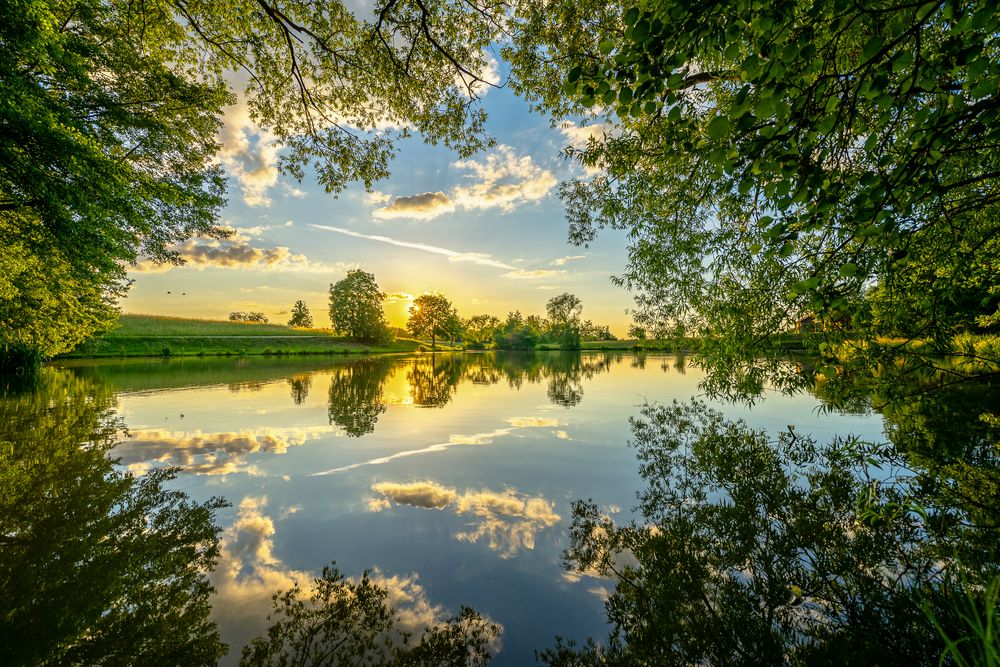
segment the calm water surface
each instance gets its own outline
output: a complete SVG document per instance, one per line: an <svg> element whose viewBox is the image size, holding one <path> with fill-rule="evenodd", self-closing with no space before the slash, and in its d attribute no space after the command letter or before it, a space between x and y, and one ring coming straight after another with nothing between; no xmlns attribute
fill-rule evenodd
<svg viewBox="0 0 1000 667"><path fill-rule="evenodd" d="M217 590L213 603L223 640L232 647L226 662L235 663L241 646L265 628L271 593L311 580L331 560L348 576L372 570L414 627L469 605L504 626L497 665L532 664L534 649L552 645L555 635L579 639L606 636L603 600L614 584L598 578L569 576L561 567L573 499L591 498L617 519L629 517L640 483L627 420L646 402L666 402L699 396L700 373L675 356L569 353L510 354L488 353L354 359L284 358L142 360L66 364L59 371L111 386L129 434L115 452L137 474L156 466L180 466L183 472L172 484L199 501L221 495L233 504L219 516L224 532L223 556L211 579ZM823 413L816 397L771 395L754 407L718 405L727 414L774 433L790 424L822 441L852 433L879 440L883 423L878 415Z"/></svg>

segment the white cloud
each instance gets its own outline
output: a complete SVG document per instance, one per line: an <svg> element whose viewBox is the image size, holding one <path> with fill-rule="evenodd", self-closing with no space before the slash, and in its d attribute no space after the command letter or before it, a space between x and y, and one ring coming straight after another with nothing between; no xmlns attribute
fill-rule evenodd
<svg viewBox="0 0 1000 667"><path fill-rule="evenodd" d="M575 255L571 256L566 256L552 260L550 263L551 266L562 266L566 264L571 261L576 260L583 259L587 257L587 255Z"/></svg>
<svg viewBox="0 0 1000 667"><path fill-rule="evenodd" d="M530 156L517 156L510 146L500 145L494 154L488 155L484 161L462 160L454 163L457 168L470 170L477 181L469 185L456 187L451 194L456 203L465 208L474 209L499 208L506 211L513 210L518 204L537 201L546 196L555 186L557 181L551 172L535 164Z"/></svg>
<svg viewBox="0 0 1000 667"><path fill-rule="evenodd" d="M565 271L552 269L536 269L532 270L526 269L518 269L502 274L503 277L515 279L524 279L529 280L534 279L549 278L565 274Z"/></svg>
<svg viewBox="0 0 1000 667"><path fill-rule="evenodd" d="M334 265L313 261L303 254L292 253L288 247L261 248L253 246L242 233L253 235L255 231L262 232L268 228L262 227L237 229L238 234L229 239L193 238L172 247L182 261L182 265L143 260L129 270L138 273L163 273L186 265L201 270L207 268L219 268L266 271L323 273L344 271L354 266L342 263Z"/></svg>
<svg viewBox="0 0 1000 667"><path fill-rule="evenodd" d="M572 147L580 149L586 148L591 139L601 141L606 134L610 135L614 133L615 128L611 124L605 123L592 123L584 125L578 125L570 121L566 121L559 126L560 131Z"/></svg>
<svg viewBox="0 0 1000 667"><path fill-rule="evenodd" d="M374 211L373 216L380 219L411 218L409 219L427 220L435 218L441 215L455 210L455 203L445 192L429 192L408 196L396 197L389 205Z"/></svg>
<svg viewBox="0 0 1000 667"><path fill-rule="evenodd" d="M252 121L246 100L241 95L239 101L224 110L221 128L217 138L221 146L216 158L237 182L242 190L244 202L250 206L267 206L271 204L269 190L278 183L277 157L280 146L273 135L263 130Z"/></svg>

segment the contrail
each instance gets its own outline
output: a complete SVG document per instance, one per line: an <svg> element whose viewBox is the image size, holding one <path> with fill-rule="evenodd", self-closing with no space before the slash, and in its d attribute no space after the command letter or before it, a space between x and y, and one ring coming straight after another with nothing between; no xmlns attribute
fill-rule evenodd
<svg viewBox="0 0 1000 667"><path fill-rule="evenodd" d="M490 254L471 252L461 252L441 247L425 244L400 240L385 236L364 234L344 228L326 225L310 224L315 228L353 237L365 239L397 246L445 256L451 261L460 262L470 262L481 265L508 270L517 270L515 267L492 258Z"/></svg>

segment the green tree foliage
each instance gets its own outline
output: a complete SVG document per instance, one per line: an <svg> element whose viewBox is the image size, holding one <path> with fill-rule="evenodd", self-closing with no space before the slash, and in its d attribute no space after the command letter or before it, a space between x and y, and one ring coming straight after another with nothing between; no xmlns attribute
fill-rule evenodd
<svg viewBox="0 0 1000 667"><path fill-rule="evenodd" d="M228 316L228 321L247 323L259 323L264 324L268 323L268 319L264 313L255 311L233 311Z"/></svg>
<svg viewBox="0 0 1000 667"><path fill-rule="evenodd" d="M390 337L384 316L382 303L386 295L379 289L373 274L358 270L351 270L345 278L330 286L329 295L329 313L333 329L342 335L361 341L375 343L383 343L388 341Z"/></svg>
<svg viewBox="0 0 1000 667"><path fill-rule="evenodd" d="M578 298L569 293L564 293L551 298L546 304L547 318L547 332L553 342L557 343L565 350L580 349L581 333L581 326L580 317L582 310L582 304Z"/></svg>
<svg viewBox="0 0 1000 667"><path fill-rule="evenodd" d="M595 324L589 320L586 320L580 324L580 330L581 340L592 341L613 341L618 339L610 330L609 325L601 325Z"/></svg>
<svg viewBox="0 0 1000 667"><path fill-rule="evenodd" d="M968 630L958 612L963 578L970 591L982 591L978 584L995 577L994 565L978 566L954 559L950 546L961 521L944 530L951 508L914 507L924 489L912 478L873 471L872 457L891 466L891 452L850 439L821 446L790 429L775 440L697 402L645 408L632 425L645 488L638 494L642 521L617 526L591 502L576 503L567 565L584 576L612 576L617 585L606 606L613 631L605 647L559 645L541 656L547 664L845 664L929 664L937 662L946 647L928 618L929 611L945 636L960 637ZM968 660L977 647L965 643L958 649ZM983 615L984 596L974 593L977 614Z"/></svg>
<svg viewBox="0 0 1000 667"><path fill-rule="evenodd" d="M506 319L495 332L494 336L497 348L511 350L534 350L541 337L541 329L523 317L520 311L514 311L509 313Z"/></svg>
<svg viewBox="0 0 1000 667"><path fill-rule="evenodd" d="M487 62L484 50L500 32L503 4L381 2L367 18L340 2L228 0L206 3L153 0L136 4L125 0L23 0L0 8L0 100L0 239L5 249L16 249L21 257L0 280L1 311L31 311L37 301L49 307L34 314L39 323L0 343L47 356L69 349L83 337L104 327L113 314L112 303L125 292L125 267L138 259L177 260L170 244L197 235L219 237L226 233L215 225L224 187L221 169L213 162L221 109L240 97L248 104L251 118L283 146L279 167L294 178L304 178L304 164L313 165L320 184L334 193L356 179L368 186L386 176L396 141L416 130L428 142L443 142L466 156L492 142L483 134L484 113L476 104ZM55 308L76 306L71 327L55 319L41 320ZM235 71L246 81L245 89L233 91L228 84ZM48 286L39 277L52 275L53 266L59 279Z"/></svg>
<svg viewBox="0 0 1000 667"><path fill-rule="evenodd" d="M463 338L469 347L475 349L483 349L493 342L495 333L500 325L500 321L496 316L483 314L474 316L463 321L461 329Z"/></svg>
<svg viewBox="0 0 1000 667"><path fill-rule="evenodd" d="M198 505L181 493L164 488L175 472L160 468L138 478L116 466L111 456L121 424L111 413L114 397L111 386L83 379L69 372L44 368L28 393L9 392L0 401L0 622L0 660L4 665L167 664L214 665L225 651L210 615L210 587L206 578L218 556L217 530L213 525L215 512L225 504L217 499Z"/></svg>
<svg viewBox="0 0 1000 667"><path fill-rule="evenodd" d="M754 390L766 380L793 387L796 376L769 360L781 351L773 334L787 331L800 315L811 313L828 322L826 339L850 330L855 309L864 312L863 293L872 280L886 284L915 311L920 335L945 340L952 322L934 315L969 299L967 273L998 235L1000 189L1000 16L991 0L951 0L935 3L846 4L837 0L797 0L708 5L676 1L632 4L531 0L522 6L509 50L515 87L560 120L585 115L607 124L604 136L567 153L604 174L562 185L574 242L587 243L602 226L626 230L632 239L622 284L637 292L638 319L705 338L700 359L736 390ZM972 286L974 300L995 292L997 273L981 272L988 284ZM548 84L558 78L566 83L561 91Z"/></svg>
<svg viewBox="0 0 1000 667"><path fill-rule="evenodd" d="M306 304L303 300L297 300L292 308L290 318L288 322L288 326L293 327L311 328L313 325L313 319Z"/></svg>
<svg viewBox="0 0 1000 667"><path fill-rule="evenodd" d="M430 335L432 342L432 350L436 345L436 336L448 336L453 337L457 333L453 328L460 325L461 321L450 301L443 294L436 293L417 296L409 310L410 317L407 323L407 331L414 336Z"/></svg>
<svg viewBox="0 0 1000 667"><path fill-rule="evenodd" d="M324 567L322 575L316 579L309 600L305 599L302 589L297 586L274 596L273 623L264 634L244 648L240 665L247 667L289 667L293 665L372 665L473 667L487 664L491 660L490 645L499 635L501 628L485 619L473 610L463 607L458 615L425 629L416 643L402 628L398 612L389 606L387 590L374 581L366 571L357 583L347 579L334 567Z"/></svg>

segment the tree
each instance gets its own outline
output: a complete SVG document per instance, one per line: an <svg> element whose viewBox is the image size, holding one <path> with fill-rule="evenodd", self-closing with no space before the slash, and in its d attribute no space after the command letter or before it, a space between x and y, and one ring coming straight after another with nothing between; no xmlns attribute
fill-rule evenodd
<svg viewBox="0 0 1000 667"><path fill-rule="evenodd" d="M597 325L588 320L580 324L581 339L593 341L612 341L617 340L616 336L612 334L608 325Z"/></svg>
<svg viewBox="0 0 1000 667"><path fill-rule="evenodd" d="M241 311L234 311L229 314L228 319L233 322L254 323L268 323L268 319L264 313L256 311L251 311L247 312Z"/></svg>
<svg viewBox="0 0 1000 667"><path fill-rule="evenodd" d="M313 325L313 319L306 304L303 300L297 300L292 308L290 318L288 322L288 326L293 327L311 328Z"/></svg>
<svg viewBox="0 0 1000 667"><path fill-rule="evenodd" d="M470 347L477 349L484 349L493 339L496 331L500 324L499 319L492 315L483 314L474 316L464 321L462 325L462 334L464 339Z"/></svg>
<svg viewBox="0 0 1000 667"><path fill-rule="evenodd" d="M314 165L320 184L334 193L355 179L369 186L386 175L396 141L415 131L431 143L444 142L465 156L491 143L482 130L485 117L475 100L486 84L487 48L501 31L502 5L380 3L367 20L339 2L326 3L322 11L306 1L228 0L206 4L159 0L136 4L125 0L65 2L23 1L3 8L0 18L0 100L0 243L20 254L11 271L0 274L0 311L17 311L17 319L26 320L34 303L74 305L74 326L63 326L47 307L36 314L37 324L8 339L8 329L0 329L2 351L28 349L27 357L56 355L105 326L114 315L114 302L126 292L126 267L140 259L179 261L172 244L194 236L223 237L227 232L215 224L224 189L223 175L214 158L223 106L244 101L255 123L284 147L278 167L285 173L302 180L305 164ZM58 267L59 280L47 286L50 261ZM240 90L229 86L235 71L248 83Z"/></svg>
<svg viewBox="0 0 1000 667"><path fill-rule="evenodd" d="M0 538L0 661L5 665L94 664L170 664L215 665L226 650L211 619L210 586L205 575L214 568L219 552L215 513L226 504L217 498L197 504L180 491L168 489L175 470L155 469L140 477L127 472L112 455L123 425L112 411L115 400L113 386L62 370L42 368L27 393L6 390L0 400Z"/></svg>
<svg viewBox="0 0 1000 667"><path fill-rule="evenodd" d="M357 582L345 578L335 566L323 568L322 576L315 579L310 598L306 600L299 585L274 596L272 622L266 634L256 638L243 651L240 666L251 667L298 665L439 665L447 667L474 667L484 665L491 660L490 645L500 634L501 627L486 620L472 609L464 607L458 615L424 629L418 641L411 643L409 633L403 630L399 612L388 604L389 591L372 579L366 571Z"/></svg>
<svg viewBox="0 0 1000 667"><path fill-rule="evenodd" d="M1000 77L995 4L986 0L955 0L923 4L884 2L876 8L828 0L707 6L676 1L630 4L536 0L523 5L509 50L515 87L561 120L586 115L605 126L601 137L566 153L604 173L562 185L573 241L586 244L602 226L623 229L631 236L629 263L619 282L637 293L637 317L645 325L682 325L685 332L703 337L700 360L736 390L760 388L767 379L792 389L798 381L788 369L768 361L781 353L776 337L805 313L831 321L852 321L843 312L864 307L859 297L872 281L894 282L917 311L921 336L947 340L949 321L933 317L936 304L961 302L966 285L949 271L937 277L931 267L966 267L1000 230ZM916 257L930 269L919 283L903 281ZM831 327L812 344L860 333ZM565 81L561 91L548 84L556 78Z"/></svg>
<svg viewBox="0 0 1000 667"><path fill-rule="evenodd" d="M527 321L518 310L509 313L503 324L499 327L494 335L498 349L523 350L534 350L540 338L540 330Z"/></svg>
<svg viewBox="0 0 1000 667"><path fill-rule="evenodd" d="M548 331L553 340L558 343L564 349L580 349L581 329L580 317L582 310L582 304L578 298L569 293L563 293L550 299L547 303L546 307L548 319Z"/></svg>
<svg viewBox="0 0 1000 667"><path fill-rule="evenodd" d="M329 312L333 329L342 335L361 341L383 344L389 340L388 326L385 322L382 303L386 295L379 289L373 274L358 270L348 271L347 277L330 286L329 293L330 297Z"/></svg>
<svg viewBox="0 0 1000 667"><path fill-rule="evenodd" d="M455 333L450 328L460 321L450 301L442 294L436 293L434 294L424 294L417 297L409 309L410 317L407 323L407 329L413 336L430 335L432 340L432 351L436 346L436 338L439 334L443 336Z"/></svg>

